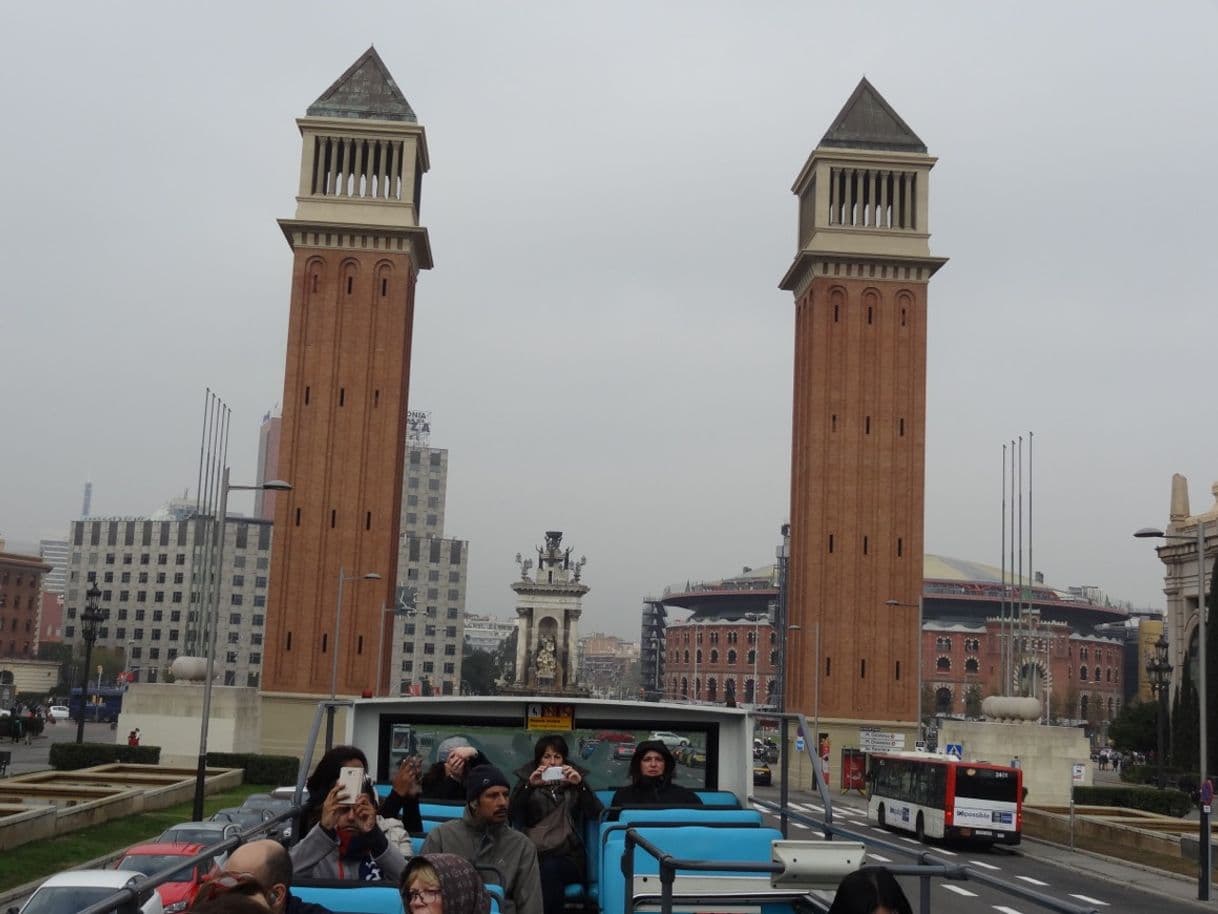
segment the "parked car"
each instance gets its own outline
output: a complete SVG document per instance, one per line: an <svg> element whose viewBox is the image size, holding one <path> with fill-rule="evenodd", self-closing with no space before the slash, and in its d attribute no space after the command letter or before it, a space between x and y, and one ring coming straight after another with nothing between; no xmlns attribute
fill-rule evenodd
<svg viewBox="0 0 1218 914"><path fill-rule="evenodd" d="M183 861L196 856L206 849L203 844L173 843L152 843L132 847L121 857L114 868L120 871L135 872L151 877L164 873ZM166 914L183 911L192 904L202 881L218 867L215 859L211 858L202 863L184 866L172 874L169 880L157 886L156 891L160 896Z"/></svg>
<svg viewBox="0 0 1218 914"><path fill-rule="evenodd" d="M219 810L210 819L216 822L230 822L235 824L243 831L263 823L273 817L273 813L263 809L256 809L240 807L232 807Z"/></svg>
<svg viewBox="0 0 1218 914"><path fill-rule="evenodd" d="M51 705L47 711L47 717L56 721L68 719L70 713L68 707L60 705Z"/></svg>
<svg viewBox="0 0 1218 914"><path fill-rule="evenodd" d="M246 810L256 810L265 814L268 819L278 816L291 810L293 805L289 798L275 797L269 794L254 794L247 797L240 808ZM277 836L283 840L290 840L292 835L292 823L289 818L280 822L275 832Z"/></svg>
<svg viewBox="0 0 1218 914"><path fill-rule="evenodd" d="M612 758L616 761L628 761L632 758L637 747L635 743L631 742L620 742L614 748Z"/></svg>
<svg viewBox="0 0 1218 914"><path fill-rule="evenodd" d="M772 786L772 772L769 766L764 761L754 762L753 771L753 782L754 786Z"/></svg>
<svg viewBox="0 0 1218 914"><path fill-rule="evenodd" d="M50 877L34 892L20 910L20 914L73 914L108 897L137 881L138 876L126 871L86 869L82 870L70 870ZM138 898L140 914L164 914L164 908L160 897L154 889L147 889L140 892Z"/></svg>
<svg viewBox="0 0 1218 914"><path fill-rule="evenodd" d="M167 829L153 841L158 844L194 844L210 847L227 839L238 835L241 831L240 826L230 822L202 821L193 821L176 825ZM229 852L222 852L216 855L217 866L223 867Z"/></svg>
<svg viewBox="0 0 1218 914"><path fill-rule="evenodd" d="M663 742L670 750L680 746L690 744L688 739L670 731L653 731L648 738L650 740Z"/></svg>

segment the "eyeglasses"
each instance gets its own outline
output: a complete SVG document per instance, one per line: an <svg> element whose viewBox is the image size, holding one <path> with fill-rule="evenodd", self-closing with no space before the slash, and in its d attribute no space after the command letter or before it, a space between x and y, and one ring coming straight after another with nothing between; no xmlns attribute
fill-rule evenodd
<svg viewBox="0 0 1218 914"><path fill-rule="evenodd" d="M200 887L196 897L196 902L210 901L224 894L235 893L249 896L260 895L267 899L268 904L273 904L273 899L269 891L250 873L230 873L224 872L204 881Z"/></svg>
<svg viewBox="0 0 1218 914"><path fill-rule="evenodd" d="M441 899L442 895L441 889L437 888L424 888L420 889L412 889L403 894L408 904L422 903L429 905Z"/></svg>

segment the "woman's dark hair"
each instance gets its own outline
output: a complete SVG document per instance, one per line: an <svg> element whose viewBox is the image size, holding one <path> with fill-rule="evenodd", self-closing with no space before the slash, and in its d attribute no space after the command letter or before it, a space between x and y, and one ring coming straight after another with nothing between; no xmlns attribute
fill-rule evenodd
<svg viewBox="0 0 1218 914"><path fill-rule="evenodd" d="M301 838L320 819L320 811L326 797L337 781L342 767L351 759L358 759L367 772L368 764L366 754L357 747L349 745L340 745L332 748L323 755L307 780L308 800L301 814L300 831ZM375 792L365 782L365 791L376 806L377 800Z"/></svg>
<svg viewBox="0 0 1218 914"><path fill-rule="evenodd" d="M559 735L548 735L539 739L535 745L534 750L533 764L535 768L540 766L542 757L548 749L562 756L564 763L570 763L570 753L568 745L564 738Z"/></svg>
<svg viewBox="0 0 1218 914"><path fill-rule="evenodd" d="M638 743L630 762L629 773L631 783L636 786L640 786L644 780L641 770L642 759L649 752L657 752L663 757L665 764L664 772L661 778L664 784L670 784L676 763L675 758L664 742L657 740L646 740Z"/></svg>
<svg viewBox="0 0 1218 914"><path fill-rule="evenodd" d="M883 867L863 867L847 875L839 884L828 914L873 914L880 905L897 914L912 914L912 908L898 882L889 870Z"/></svg>

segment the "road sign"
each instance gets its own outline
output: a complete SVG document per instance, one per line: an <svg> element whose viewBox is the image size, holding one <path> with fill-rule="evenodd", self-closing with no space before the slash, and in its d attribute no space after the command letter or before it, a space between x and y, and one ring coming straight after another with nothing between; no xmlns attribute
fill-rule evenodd
<svg viewBox="0 0 1218 914"><path fill-rule="evenodd" d="M1212 804L1214 792L1212 780L1208 779L1202 785L1200 795L1202 805L1207 806Z"/></svg>
<svg viewBox="0 0 1218 914"><path fill-rule="evenodd" d="M860 748L865 752L882 752L905 749L905 734L869 728L861 728L859 732Z"/></svg>
<svg viewBox="0 0 1218 914"><path fill-rule="evenodd" d="M1084 763L1073 763L1072 768L1072 782L1076 785L1083 784L1085 780L1086 766Z"/></svg>
<svg viewBox="0 0 1218 914"><path fill-rule="evenodd" d="M806 746L805 741L803 736L798 736L795 741L795 748L796 752L801 752L805 751Z"/></svg>
<svg viewBox="0 0 1218 914"><path fill-rule="evenodd" d="M959 759L963 759L963 745L960 743L947 743L945 747L945 753Z"/></svg>

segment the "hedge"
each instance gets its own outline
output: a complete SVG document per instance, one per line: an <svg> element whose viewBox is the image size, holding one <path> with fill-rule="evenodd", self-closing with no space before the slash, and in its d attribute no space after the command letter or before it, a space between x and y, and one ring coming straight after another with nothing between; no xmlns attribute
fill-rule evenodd
<svg viewBox="0 0 1218 914"><path fill-rule="evenodd" d="M251 753L233 753L209 752L207 756L207 765L212 766L230 768L240 768L244 770L244 783L284 786L295 784L299 769L299 759L291 756L263 755Z"/></svg>
<svg viewBox="0 0 1218 914"><path fill-rule="evenodd" d="M92 743L56 742L50 746L49 761L55 770L73 770L114 763L159 764L161 748L156 746L132 746L108 743Z"/></svg>
<svg viewBox="0 0 1218 914"><path fill-rule="evenodd" d="M1180 817L1188 813L1192 808L1192 802L1184 791L1169 789L1160 791L1152 788L1100 786L1076 786L1074 790L1074 803L1082 805L1093 805L1135 809Z"/></svg>

